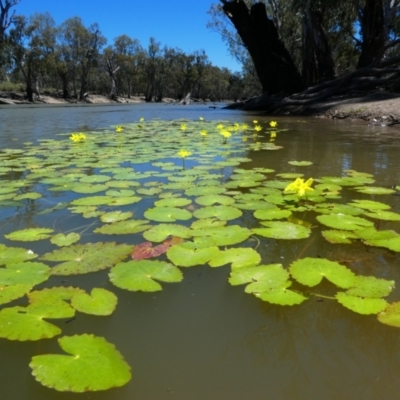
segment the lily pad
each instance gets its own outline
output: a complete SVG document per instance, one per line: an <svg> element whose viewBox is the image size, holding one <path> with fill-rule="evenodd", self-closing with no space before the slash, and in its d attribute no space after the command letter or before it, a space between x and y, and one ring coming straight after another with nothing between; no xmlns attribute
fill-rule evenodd
<svg viewBox="0 0 400 400"><path fill-rule="evenodd" d="M365 212L365 215L371 218L380 219L378 220L395 221L400 221L400 214L394 212L382 210L376 210L373 212Z"/></svg>
<svg viewBox="0 0 400 400"><path fill-rule="evenodd" d="M167 262L154 260L142 260L136 261L134 260L117 264L109 273L110 280L115 286L132 291L137 291L152 292L162 290L162 286L156 281L169 282L180 282L183 278L181 271L173 265Z"/></svg>
<svg viewBox="0 0 400 400"><path fill-rule="evenodd" d="M50 240L51 242L52 243L60 247L67 246L68 246L78 241L79 241L80 237L81 237L78 233L72 232L66 235L61 233L53 236Z"/></svg>
<svg viewBox="0 0 400 400"><path fill-rule="evenodd" d="M217 246L208 247L204 248L198 248L194 243L190 242L185 242L172 246L167 252L167 256L170 261L174 264L181 267L189 267L206 264L219 254L219 250Z"/></svg>
<svg viewBox="0 0 400 400"><path fill-rule="evenodd" d="M373 226L373 222L367 220L363 218L357 217L351 215L339 214L329 214L317 216L317 220L321 223L329 227L340 230L355 230Z"/></svg>
<svg viewBox="0 0 400 400"><path fill-rule="evenodd" d="M263 220L271 220L288 218L292 213L291 211L287 210L282 210L278 208L274 209L256 210L253 214L255 218Z"/></svg>
<svg viewBox="0 0 400 400"><path fill-rule="evenodd" d="M351 204L350 202L349 205L352 205L356 207L373 211L376 210L386 210L390 209L390 206L384 203L379 202L370 200L353 200Z"/></svg>
<svg viewBox="0 0 400 400"><path fill-rule="evenodd" d="M129 211L127 212L118 211L115 211L111 212L105 213L100 216L100 220L105 223L111 223L126 220L132 217L133 213Z"/></svg>
<svg viewBox="0 0 400 400"><path fill-rule="evenodd" d="M46 254L39 258L42 260L58 262L63 261L51 269L50 273L53 275L67 275L82 274L97 271L111 267L129 255L132 249L132 245L121 244L119 245L113 242L99 243L75 244Z"/></svg>
<svg viewBox="0 0 400 400"><path fill-rule="evenodd" d="M154 226L149 229L143 233L143 237L147 240L154 242L162 242L170 236L174 236L186 239L190 237L192 233L191 229L182 225L172 224L161 224Z"/></svg>
<svg viewBox="0 0 400 400"><path fill-rule="evenodd" d="M379 313L378 314L378 320L382 323L387 325L396 327L400 327L400 302L394 302L394 303L387 305L387 306L384 310Z"/></svg>
<svg viewBox="0 0 400 400"><path fill-rule="evenodd" d="M185 198L171 198L167 199L164 199L156 201L154 205L157 207L184 207L192 203L193 202L189 199Z"/></svg>
<svg viewBox="0 0 400 400"><path fill-rule="evenodd" d="M204 207L194 211L193 214L195 217L200 219L213 217L222 220L226 221L236 219L240 217L243 213L240 209L230 206L224 206L212 206Z"/></svg>
<svg viewBox="0 0 400 400"><path fill-rule="evenodd" d="M310 161L289 161L287 162L291 165L298 166L308 166L314 164Z"/></svg>
<svg viewBox="0 0 400 400"><path fill-rule="evenodd" d="M328 242L333 243L348 244L352 243L352 239L359 239L359 236L352 231L332 230L326 230L321 232L322 235Z"/></svg>
<svg viewBox="0 0 400 400"><path fill-rule="evenodd" d="M266 226L266 228L255 228L251 231L257 235L269 238L290 240L293 239L301 239L309 237L311 231L308 227L288 222L272 221L267 223L262 221L262 225Z"/></svg>
<svg viewBox="0 0 400 400"><path fill-rule="evenodd" d="M4 268L0 268L0 285L13 285L17 284L22 285L36 285L45 281L48 280L50 268L45 264L37 262L31 262L30 261L17 263L9 264Z"/></svg>
<svg viewBox="0 0 400 400"><path fill-rule="evenodd" d="M107 290L100 288L93 288L90 295L86 293L81 292L77 293L72 297L71 304L77 311L88 314L105 316L106 315L111 315L114 310L115 310L118 300L115 294Z"/></svg>
<svg viewBox="0 0 400 400"><path fill-rule="evenodd" d="M371 194L375 195L379 195L390 194L395 193L395 190L387 188L382 187L364 186L362 187L356 187L355 190L360 193Z"/></svg>
<svg viewBox="0 0 400 400"><path fill-rule="evenodd" d="M197 197L195 200L196 203L203 206L210 206L215 204L226 205L230 205L234 203L235 201L232 197L224 195L205 195L203 196Z"/></svg>
<svg viewBox="0 0 400 400"><path fill-rule="evenodd" d="M174 222L178 220L187 220L192 218L192 213L186 209L182 209L175 207L155 207L149 209L145 211L144 216L150 220L153 220L159 222Z"/></svg>
<svg viewBox="0 0 400 400"><path fill-rule="evenodd" d="M15 284L17 285L12 285L8 286L4 285L0 285L0 305L8 303L23 296L27 293L32 289L32 285L26 284Z"/></svg>
<svg viewBox="0 0 400 400"><path fill-rule="evenodd" d="M38 255L33 252L32 250L28 250L23 248L12 247L8 247L4 244L0 244L0 265L4 265L21 262L36 258Z"/></svg>
<svg viewBox="0 0 400 400"><path fill-rule="evenodd" d="M255 293L256 297L262 300L270 303L279 305L288 306L298 305L308 299L301 294L286 288L290 286L290 282L287 283L279 287L275 287L267 291L260 292Z"/></svg>
<svg viewBox="0 0 400 400"><path fill-rule="evenodd" d="M120 387L131 381L131 375L130 368L121 355L114 346L101 337L95 337L94 335L82 334L84 335L65 336L59 339L58 342L61 348L70 355L56 354L37 355L33 357L29 365L36 380L43 385L58 391L81 392L106 390L115 387Z"/></svg>
<svg viewBox="0 0 400 400"><path fill-rule="evenodd" d="M149 220L122 220L124 221L119 221L101 226L101 227L94 229L94 233L108 234L112 235L117 234L132 234L145 231L152 226L148 224Z"/></svg>
<svg viewBox="0 0 400 400"><path fill-rule="evenodd" d="M336 262L321 258L315 258L307 257L293 262L290 266L289 271L293 278L304 285L312 287L318 285L324 277L337 286L341 288L348 289L355 285L355 275L350 269Z"/></svg>
<svg viewBox="0 0 400 400"><path fill-rule="evenodd" d="M47 228L28 228L21 230L15 231L9 234L4 235L7 239L11 240L20 241L34 241L41 240L49 238L54 231L53 229Z"/></svg>
<svg viewBox="0 0 400 400"><path fill-rule="evenodd" d="M218 255L212 259L208 264L212 267L219 267L231 263L232 270L242 268L248 267L255 266L260 263L261 257L259 253L255 250L251 248L233 248L229 249L220 251Z"/></svg>
<svg viewBox="0 0 400 400"><path fill-rule="evenodd" d="M378 298L363 298L352 296L342 292L338 292L335 296L339 303L350 310L363 315L377 314L384 310L387 306L387 302L385 300Z"/></svg>
<svg viewBox="0 0 400 400"><path fill-rule="evenodd" d="M355 276L354 286L347 290L346 294L359 297L368 298L378 298L388 296L391 292L395 286L395 281L391 280L391 281L385 279L379 278L372 276Z"/></svg>
<svg viewBox="0 0 400 400"><path fill-rule="evenodd" d="M242 242L248 239L251 235L251 231L247 228L237 225L228 225L221 227L200 229L192 231L192 235L195 239L196 244L198 245L203 242L202 247L225 246L237 244Z"/></svg>

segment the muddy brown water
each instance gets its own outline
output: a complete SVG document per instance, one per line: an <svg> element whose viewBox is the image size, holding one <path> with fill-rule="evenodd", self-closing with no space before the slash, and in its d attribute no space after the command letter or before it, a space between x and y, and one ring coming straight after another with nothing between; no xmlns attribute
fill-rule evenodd
<svg viewBox="0 0 400 400"><path fill-rule="evenodd" d="M243 286L230 286L228 282L229 267L213 268L204 266L184 269L184 280L178 284L163 285L163 291L154 293L136 293L120 290L109 283L105 272L65 278L67 285L89 288L96 286L112 290L118 297L118 307L111 317L78 316L69 323L55 321L66 335L89 333L104 337L116 346L132 368L133 378L126 386L104 392L76 394L60 393L42 386L35 381L28 366L33 355L60 351L56 339L33 342L17 342L0 339L0 383L2 399L33 400L111 399L116 400L241 400L245 399L302 400L359 400L396 399L400 390L400 329L379 324L375 316L364 316L352 313L333 301L311 299L299 306L282 307L264 303L243 291ZM315 164L303 170L307 177L340 176L343 170L352 169L373 174L379 186L400 185L400 130L378 126L369 127L362 123L285 117L277 117L279 127L288 130L277 134L276 144L283 146L283 150L258 152L247 155L254 160L244 166L273 168L278 172L298 171L287 163L291 160L309 160ZM138 105L127 106L46 107L0 107L0 148L22 148L24 143L52 137L57 133L91 130L136 121L141 117L147 119L197 119L201 116L209 120L225 120L251 124L255 117L264 127L272 118L258 115L210 108L204 106ZM382 277L400 282L400 254L361 245L332 245L319 238L308 243L306 239L298 241L263 240L259 249L264 262L280 262L286 266L300 256L325 257L344 263L358 273ZM34 210L4 210L0 208L0 243L5 243L3 233L20 228L29 221L48 221L32 214ZM400 212L400 196L383 195L371 199L389 203L395 212ZM389 297L388 301L400 301L400 290L396 289ZM250 227L253 222L249 215L238 222ZM392 223L387 226L400 232L400 223ZM352 194L352 198L372 198L369 196Z"/></svg>

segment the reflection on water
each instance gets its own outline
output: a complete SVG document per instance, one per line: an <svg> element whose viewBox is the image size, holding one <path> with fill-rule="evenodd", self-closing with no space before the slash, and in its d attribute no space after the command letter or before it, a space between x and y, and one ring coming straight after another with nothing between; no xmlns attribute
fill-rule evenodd
<svg viewBox="0 0 400 400"><path fill-rule="evenodd" d="M21 343L0 339L1 356L0 361L2 398L24 400L118 399L241 400L250 398L273 399L353 399L395 399L400 389L398 374L400 366L400 330L379 324L374 316L355 315L333 301L312 299L299 306L279 307L264 303L244 292L242 287L230 286L227 281L228 267L210 268L205 266L185 269L183 283L164 286L164 291L155 294L133 293L117 289L109 283L106 271L79 276L57 277L59 284L89 288L96 286L112 290L119 296L117 311L110 317L77 316L75 320L62 326L63 335L94 333L115 344L132 367L134 379L125 387L102 393L79 394L59 393L42 387L30 376L29 361L32 355L60 351L55 340ZM341 175L345 168L374 174L378 186L400 185L400 171L398 164L400 141L396 128L368 127L362 124L284 117L278 119L280 127L288 130L279 133L276 142L283 150L250 153L253 162L244 164L242 168L265 167L281 172L298 171L287 162L293 160L310 160L315 164L303 170L307 177L313 177ZM204 106L139 105L127 106L0 108L0 138L3 148L23 148L22 144L74 131L86 131L144 119L190 119L227 120L251 124L254 116L237 112L210 109ZM377 276L400 281L400 263L398 254L362 245L332 245L321 238L296 241L260 240L258 250L266 263L280 262L286 266L298 257L326 257L348 266L357 273ZM0 211L0 233L26 226L53 224L64 231L91 223L78 215L63 214L54 222L49 215L36 216L35 201L28 201L16 216L7 209ZM391 204L394 212L400 212L400 197L348 194L353 198L369 198ZM237 223L250 227L254 224L251 212L245 212ZM383 222L381 228L400 231L398 223ZM334 289L326 282L317 288L325 293ZM53 191L54 201L61 202L69 199ZM396 301L400 296L397 288L389 297L388 301ZM271 118L257 116L258 121L265 126ZM42 244L41 253L51 250L51 244ZM81 241L98 240L87 234Z"/></svg>

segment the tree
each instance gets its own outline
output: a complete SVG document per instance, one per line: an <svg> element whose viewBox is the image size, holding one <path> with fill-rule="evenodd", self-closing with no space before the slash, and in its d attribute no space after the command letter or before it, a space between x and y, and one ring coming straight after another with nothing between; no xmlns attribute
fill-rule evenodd
<svg viewBox="0 0 400 400"><path fill-rule="evenodd" d="M5 32L15 20L14 18L15 16L15 9L13 12L11 16L9 16L10 9L20 2L20 0L0 0L0 46L3 46L4 41L5 37Z"/></svg>
<svg viewBox="0 0 400 400"><path fill-rule="evenodd" d="M251 57L263 90L271 95L283 92L289 94L301 91L303 88L303 83L300 75L290 55L279 36L277 28L273 20L267 16L265 4L260 2L255 3L248 8L244 0L220 0L222 4L222 10L235 27L244 45L248 51Z"/></svg>

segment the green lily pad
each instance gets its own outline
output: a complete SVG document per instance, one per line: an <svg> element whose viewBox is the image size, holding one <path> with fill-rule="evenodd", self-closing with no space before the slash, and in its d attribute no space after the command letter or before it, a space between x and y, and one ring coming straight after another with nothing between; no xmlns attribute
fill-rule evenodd
<svg viewBox="0 0 400 400"><path fill-rule="evenodd" d="M4 268L0 268L0 285L14 285L18 284L23 285L36 285L45 281L48 280L50 268L46 265L42 263L36 262L31 262L30 261L17 263L9 264Z"/></svg>
<svg viewBox="0 0 400 400"><path fill-rule="evenodd" d="M0 285L0 305L8 303L23 296L27 293L32 289L32 285L26 284L17 284L15 285L6 286L4 285Z"/></svg>
<svg viewBox="0 0 400 400"><path fill-rule="evenodd" d="M352 206L352 205L359 208L366 209L371 211L378 210L386 210L390 209L390 206L384 203L379 202L370 200L354 200L348 205Z"/></svg>
<svg viewBox="0 0 400 400"><path fill-rule="evenodd" d="M210 206L215 204L226 205L230 205L234 203L235 201L232 197L224 195L213 195L209 194L211 195L206 195L198 197L195 200L196 203L203 206Z"/></svg>
<svg viewBox="0 0 400 400"><path fill-rule="evenodd" d="M168 249L167 254L168 259L174 264L178 266L185 267L191 267L197 265L201 265L206 264L219 254L219 250L217 246L208 247L204 248L198 248L194 243L188 242L184 242L173 246Z"/></svg>
<svg viewBox="0 0 400 400"><path fill-rule="evenodd" d="M290 240L293 239L301 239L309 237L311 231L308 227L288 222L272 221L274 222L262 222L262 225L266 226L266 228L255 228L251 231L257 235L269 238Z"/></svg>
<svg viewBox="0 0 400 400"><path fill-rule="evenodd" d="M175 207L155 207L149 209L145 211L144 216L150 220L153 220L159 222L174 222L178 220L187 220L192 218L192 213L186 209L182 209Z"/></svg>
<svg viewBox="0 0 400 400"><path fill-rule="evenodd" d="M79 241L81 236L78 233L72 232L66 235L61 233L53 236L50 240L51 242L52 243L60 247L64 246L68 246L78 241Z"/></svg>
<svg viewBox="0 0 400 400"><path fill-rule="evenodd" d="M352 243L351 239L359 239L359 236L352 231L330 230L326 230L321 232L322 235L328 242L333 243L349 244Z"/></svg>
<svg viewBox="0 0 400 400"><path fill-rule="evenodd" d="M355 230L373 226L373 222L367 220L363 218L357 217L351 215L339 214L329 214L317 216L317 220L321 223L331 228L342 230Z"/></svg>
<svg viewBox="0 0 400 400"><path fill-rule="evenodd" d="M370 184L374 183L374 179L370 178L371 177L357 176L350 176L346 177L323 177L317 180L321 183L330 184L336 184L342 186L357 186L366 184Z"/></svg>
<svg viewBox="0 0 400 400"><path fill-rule="evenodd" d="M364 213L364 209L358 208L345 204L326 203L324 204L318 204L315 209L316 212L323 214L343 214L356 216L354 215L360 215Z"/></svg>
<svg viewBox="0 0 400 400"><path fill-rule="evenodd" d="M115 387L120 387L131 381L131 375L130 368L121 355L112 344L108 343L104 338L86 334L81 335L65 336L59 339L58 342L61 348L70 355L60 354L54 354L38 355L33 357L29 365L36 380L46 387L52 388L58 391L81 392L106 390Z"/></svg>
<svg viewBox="0 0 400 400"><path fill-rule="evenodd" d="M350 269L336 262L321 258L315 258L307 257L293 262L290 266L289 271L293 278L304 285L312 287L318 285L324 277L337 286L341 288L348 289L355 285L355 275Z"/></svg>
<svg viewBox="0 0 400 400"><path fill-rule="evenodd" d="M111 223L126 220L132 217L133 213L129 211L127 212L118 211L115 211L111 212L105 213L100 216L100 220L105 223Z"/></svg>
<svg viewBox="0 0 400 400"><path fill-rule="evenodd" d="M89 176L81 177L80 182L89 183L97 183L106 182L110 180L111 178L110 176L104 175L91 175Z"/></svg>
<svg viewBox="0 0 400 400"><path fill-rule="evenodd" d="M132 190L128 189L122 189L118 190L108 190L106 193L107 196L118 197L130 197L134 195L136 193Z"/></svg>
<svg viewBox="0 0 400 400"><path fill-rule="evenodd" d="M207 218L211 218L213 217L222 220L226 221L235 219L239 218L243 214L242 211L237 208L230 206L224 206L212 206L204 207L194 211L193 214L195 217L200 219Z"/></svg>
<svg viewBox="0 0 400 400"><path fill-rule="evenodd" d="M219 220L215 218L203 218L205 219L200 219L196 221L194 221L191 225L191 229L198 230L210 228L214 228L221 227L225 226L228 222L226 221Z"/></svg>
<svg viewBox="0 0 400 400"><path fill-rule="evenodd" d="M88 314L105 316L106 315L111 315L114 310L115 310L118 300L115 294L107 290L100 288L93 288L90 295L86 293L81 292L77 293L72 297L71 304L77 311L82 312Z"/></svg>
<svg viewBox="0 0 400 400"><path fill-rule="evenodd" d="M395 221L400 221L400 214L394 212L382 210L376 210L373 212L365 212L365 215L371 218L380 219L378 220Z"/></svg>
<svg viewBox="0 0 400 400"><path fill-rule="evenodd" d="M11 240L20 241L34 241L41 240L49 238L54 231L53 229L47 228L28 228L21 230L15 231L9 234L4 235L7 239Z"/></svg>
<svg viewBox="0 0 400 400"><path fill-rule="evenodd" d="M29 192L31 193L26 193L18 195L14 197L13 196L13 200L20 201L18 200L29 199L34 200L42 197L43 196L39 193L35 192Z"/></svg>
<svg viewBox="0 0 400 400"><path fill-rule="evenodd" d="M359 187L355 188L356 191L360 193L371 194L375 195L379 195L390 194L395 193L395 190L387 188L380 187L366 186L362 186L364 187Z"/></svg>
<svg viewBox="0 0 400 400"><path fill-rule="evenodd" d="M169 282L180 282L183 278L181 271L173 265L165 261L149 260L133 260L126 262L120 263L111 269L109 274L110 280L115 286L132 291L137 291L152 292L162 290L162 286L156 281Z"/></svg>
<svg viewBox="0 0 400 400"><path fill-rule="evenodd" d="M255 218L263 220L271 220L288 218L292 213L291 211L287 210L282 210L277 208L275 209L256 210L253 214Z"/></svg>
<svg viewBox="0 0 400 400"><path fill-rule="evenodd" d="M202 247L225 246L237 244L242 242L246 240L251 236L251 232L248 228L242 227L238 225L229 225L221 227L200 229L192 231L192 235L195 239L196 244L199 245L202 243Z"/></svg>
<svg viewBox="0 0 400 400"><path fill-rule="evenodd" d="M149 220L122 220L124 221L119 221L109 224L104 225L98 228L94 229L94 233L109 234L111 235L116 234L132 234L145 231L152 226L148 224Z"/></svg>
<svg viewBox="0 0 400 400"><path fill-rule="evenodd" d="M182 225L170 224L161 224L154 226L149 229L143 233L143 236L146 240L154 242L162 242L170 236L176 236L185 239L190 238L192 233L191 229Z"/></svg>
<svg viewBox="0 0 400 400"><path fill-rule="evenodd" d="M395 281L391 280L391 281L384 279L371 276L355 276L354 286L347 290L346 294L359 297L368 298L378 298L388 296L391 292L395 286Z"/></svg>
<svg viewBox="0 0 400 400"><path fill-rule="evenodd" d="M251 248L233 248L229 249L220 251L218 255L212 259L208 264L212 267L219 267L231 263L232 270L242 268L248 267L255 266L261 262L261 257L259 253L255 250Z"/></svg>
<svg viewBox="0 0 400 400"><path fill-rule="evenodd" d="M193 202L189 199L185 198L171 198L167 199L164 199L156 201L154 205L157 207L184 207L192 203Z"/></svg>
<svg viewBox="0 0 400 400"><path fill-rule="evenodd" d="M287 162L291 165L298 166L308 166L314 164L310 161L289 161Z"/></svg>
<svg viewBox="0 0 400 400"><path fill-rule="evenodd" d="M264 301L274 304L285 306L289 306L298 305L308 299L301 294L288 289L286 288L290 286L290 282L287 282L279 287L275 287L267 291L260 292L254 293L256 297Z"/></svg>
<svg viewBox="0 0 400 400"><path fill-rule="evenodd" d="M105 205L114 199L110 196L91 196L89 197L85 197L78 199L73 200L70 204L76 206L92 206Z"/></svg>
<svg viewBox="0 0 400 400"><path fill-rule="evenodd" d="M15 263L23 262L32 259L36 258L38 256L32 250L28 250L23 248L12 247L8 247L4 244L0 244L0 265L5 265Z"/></svg>
<svg viewBox="0 0 400 400"><path fill-rule="evenodd" d="M110 187L104 184L84 184L80 183L73 186L71 189L73 192L85 194L89 194L101 192L106 190Z"/></svg>
<svg viewBox="0 0 400 400"><path fill-rule="evenodd" d="M400 302L395 302L391 304L388 304L386 308L378 314L378 321L389 326L400 327Z"/></svg>
<svg viewBox="0 0 400 400"><path fill-rule="evenodd" d="M39 258L42 260L58 262L63 261L51 269L50 274L55 275L68 275L81 274L98 271L104 269L109 268L128 256L132 250L132 246L123 244L119 245L113 242L100 242L96 243L77 244L62 248L46 254Z"/></svg>
<svg viewBox="0 0 400 400"><path fill-rule="evenodd" d="M342 292L338 292L335 296L339 303L350 310L363 315L377 314L384 310L387 306L387 302L385 300L378 298L363 298L352 296Z"/></svg>
<svg viewBox="0 0 400 400"><path fill-rule="evenodd" d="M110 196L110 202L109 200L106 204L109 206L122 206L127 205L134 204L142 200L142 197L137 196L121 197L116 196L114 197Z"/></svg>

